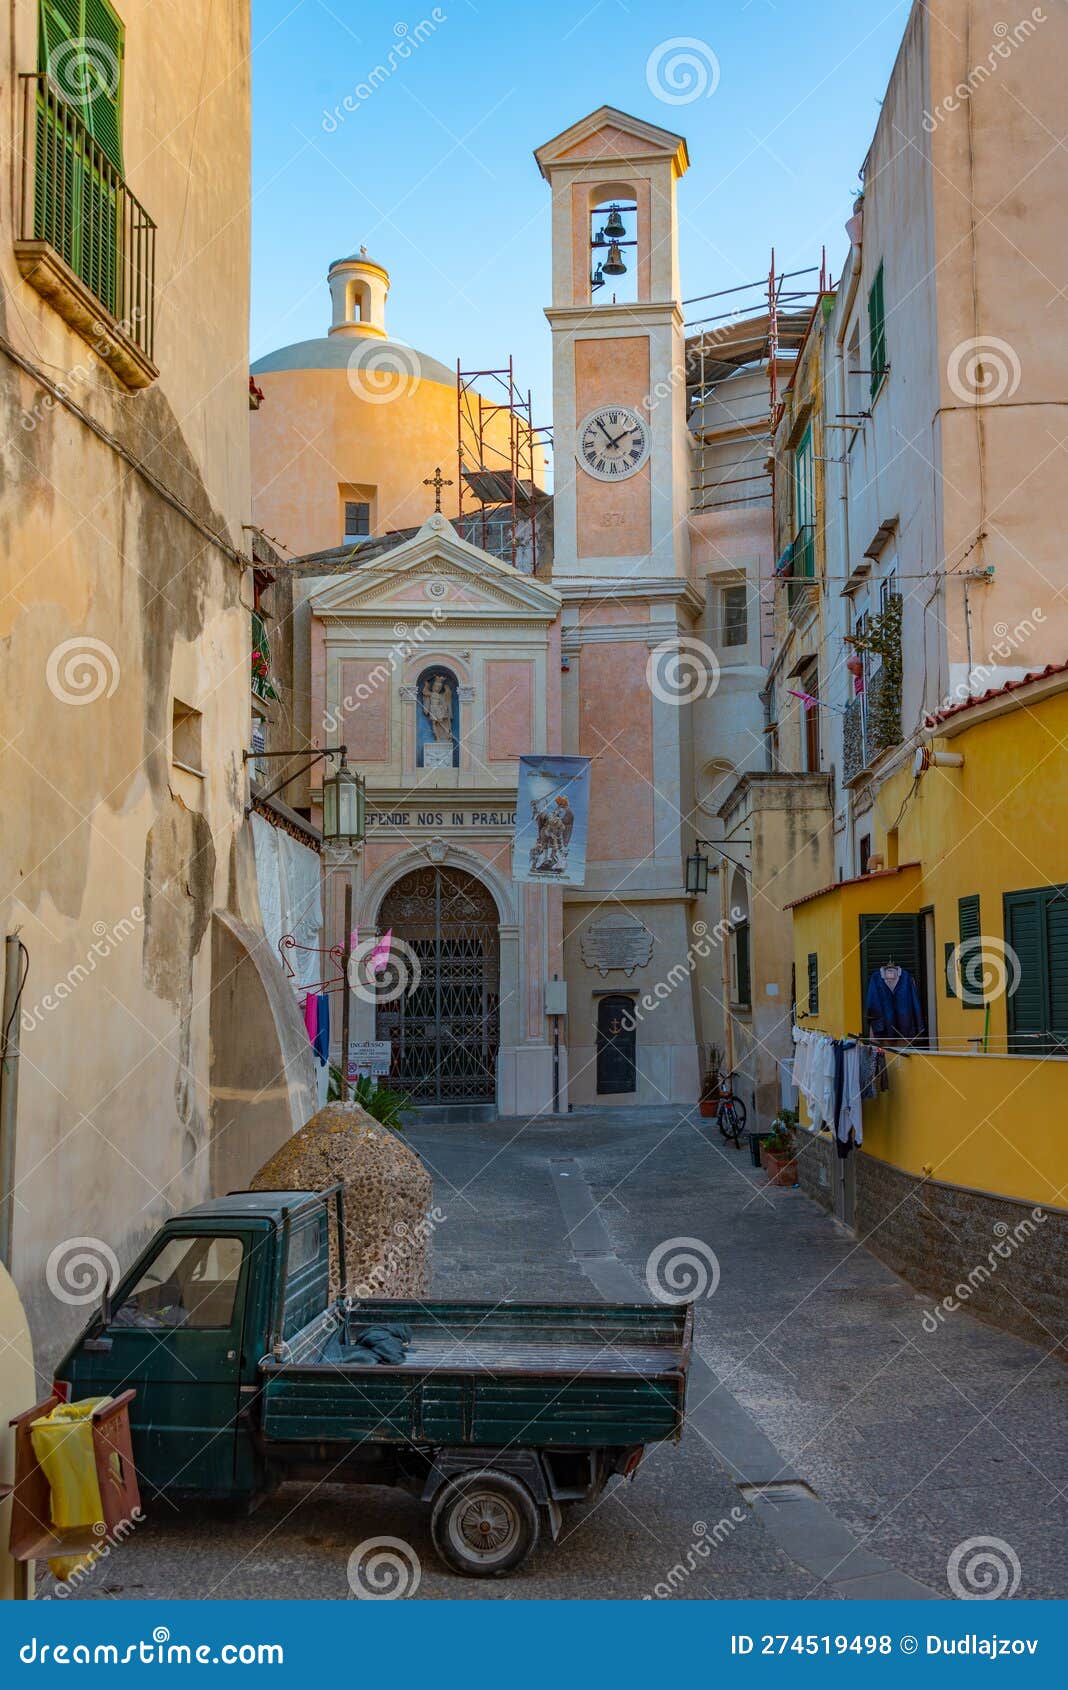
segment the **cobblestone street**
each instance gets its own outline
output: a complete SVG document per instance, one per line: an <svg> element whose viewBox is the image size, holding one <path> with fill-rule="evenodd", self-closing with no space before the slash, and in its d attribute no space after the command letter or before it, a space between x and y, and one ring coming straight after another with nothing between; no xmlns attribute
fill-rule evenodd
<svg viewBox="0 0 1068 1690"><path fill-rule="evenodd" d="M157 1501L140 1530L76 1592L79 1598L348 1597L347 1563L357 1545L380 1536L402 1539L420 1559L419 1598L749 1598L954 1596L946 1572L952 1553L975 1539L999 1540L991 1554L1020 1599L1068 1596L1059 1550L1068 1522L1068 1372L1038 1349L958 1313L931 1333L921 1318L929 1305L795 1189L772 1188L743 1151L723 1149L705 1122L673 1114L599 1112L530 1125L504 1120L482 1128L420 1128L412 1139L433 1171L440 1223L433 1242L435 1294L471 1299L650 1300L645 1268L652 1251L671 1240L697 1241L718 1260L719 1284L698 1302L686 1432L681 1445L654 1448L630 1484L616 1479L598 1503L566 1512L558 1544L543 1543L524 1569L507 1581L468 1581L444 1573L433 1553L425 1505L396 1491L286 1486L247 1519ZM958 1557L964 1578L981 1546Z"/></svg>

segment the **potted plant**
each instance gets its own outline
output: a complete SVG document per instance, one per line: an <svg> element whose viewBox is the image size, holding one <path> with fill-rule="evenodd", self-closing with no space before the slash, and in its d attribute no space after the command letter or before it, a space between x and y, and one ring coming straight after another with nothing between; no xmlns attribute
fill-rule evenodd
<svg viewBox="0 0 1068 1690"><path fill-rule="evenodd" d="M701 1116L714 1117L719 1105L721 1053L717 1045L710 1045L708 1049L701 1086L699 1102L699 1112Z"/></svg>
<svg viewBox="0 0 1068 1690"><path fill-rule="evenodd" d="M797 1183L797 1166L794 1133L798 1125L798 1111L782 1108L771 1123L771 1131L761 1144L761 1162L772 1183L781 1186L791 1186Z"/></svg>

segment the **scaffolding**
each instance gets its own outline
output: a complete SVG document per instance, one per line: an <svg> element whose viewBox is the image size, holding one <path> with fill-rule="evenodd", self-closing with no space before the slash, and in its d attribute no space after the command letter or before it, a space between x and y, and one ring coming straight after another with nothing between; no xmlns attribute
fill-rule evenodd
<svg viewBox="0 0 1068 1690"><path fill-rule="evenodd" d="M522 393L515 381L512 357L499 369L463 370L457 362L457 438L458 532L465 538L523 573L537 574L540 520L552 498L538 482L538 471L544 467L546 449L551 445L551 429L533 424L531 392Z"/></svg>
<svg viewBox="0 0 1068 1690"><path fill-rule="evenodd" d="M724 310L686 322L686 382L687 416L697 447L691 496L693 513L742 507L772 500L771 444L781 413L779 382L781 370L795 362L823 296L829 291L825 251L819 265L788 272L778 270L773 249L768 275L760 280L685 300L684 307L730 301ZM731 377L766 371L766 404L763 387L736 411L723 399L722 384ZM713 403L719 407L718 420L710 419L706 412Z"/></svg>

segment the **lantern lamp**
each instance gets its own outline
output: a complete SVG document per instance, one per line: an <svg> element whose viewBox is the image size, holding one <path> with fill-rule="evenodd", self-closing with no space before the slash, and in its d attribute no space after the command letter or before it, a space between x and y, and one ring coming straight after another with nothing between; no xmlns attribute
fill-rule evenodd
<svg viewBox="0 0 1068 1690"><path fill-rule="evenodd" d="M324 777L322 785L323 835L324 843L342 846L360 845L365 837L365 785L363 776L348 766L345 752L342 747L339 763L335 772Z"/></svg>
<svg viewBox="0 0 1068 1690"><path fill-rule="evenodd" d="M695 847L695 851L686 857L686 891L689 896L698 896L707 894L710 865L708 857L699 849Z"/></svg>

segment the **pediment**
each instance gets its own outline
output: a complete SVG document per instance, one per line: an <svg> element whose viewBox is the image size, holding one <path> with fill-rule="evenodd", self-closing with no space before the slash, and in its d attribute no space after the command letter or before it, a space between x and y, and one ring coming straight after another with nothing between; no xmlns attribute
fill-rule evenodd
<svg viewBox="0 0 1068 1690"><path fill-rule="evenodd" d="M433 515L413 538L366 565L334 580L312 599L312 613L323 620L375 620L400 617L421 619L437 615L444 621L469 620L496 620L550 622L559 615L561 596L547 584L520 573L460 537L444 515Z"/></svg>
<svg viewBox="0 0 1068 1690"><path fill-rule="evenodd" d="M617 160L628 161L658 157L673 158L678 175L685 173L689 163L685 138L609 106L603 106L537 149L534 156L543 175L547 178L553 168L560 165Z"/></svg>

